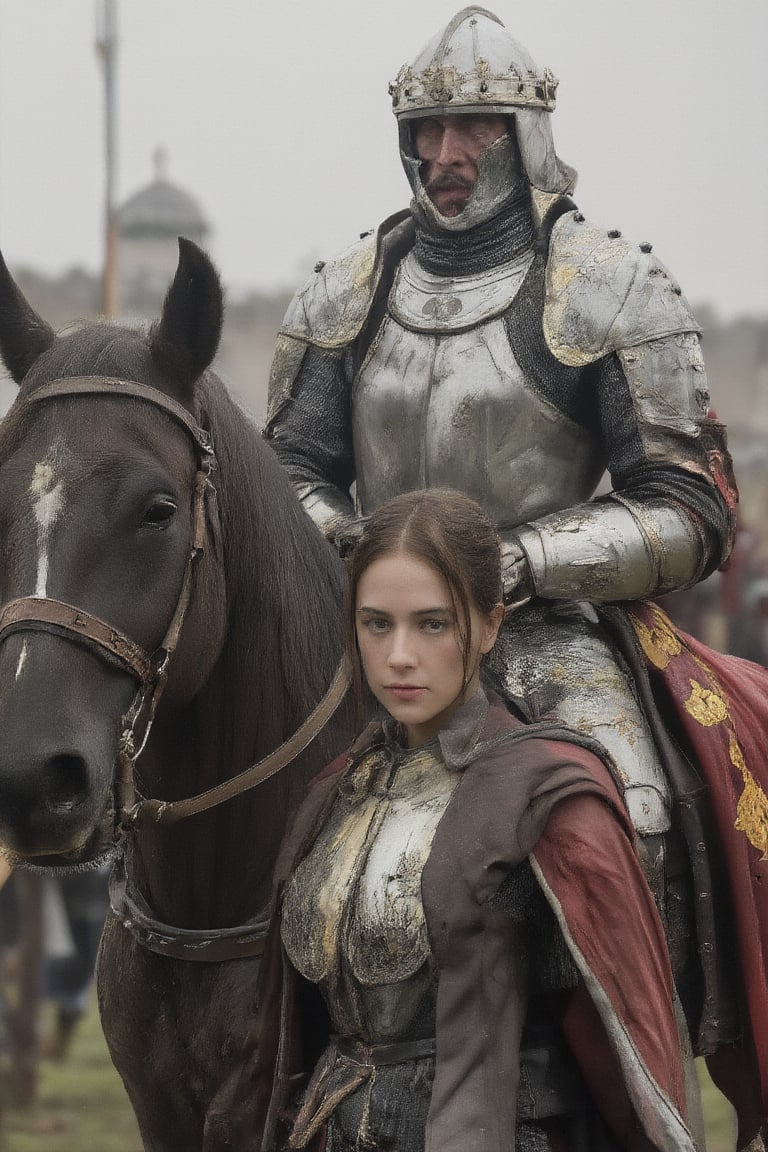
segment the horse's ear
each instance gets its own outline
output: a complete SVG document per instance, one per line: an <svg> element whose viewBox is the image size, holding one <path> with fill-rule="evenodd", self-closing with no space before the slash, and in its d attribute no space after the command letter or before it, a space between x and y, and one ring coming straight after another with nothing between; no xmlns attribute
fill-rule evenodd
<svg viewBox="0 0 768 1152"><path fill-rule="evenodd" d="M223 294L220 279L209 257L192 241L179 237L179 260L176 273L165 299L160 320L153 328L150 337L151 354L158 366L178 384L190 390L203 371L210 365L218 349L223 321Z"/></svg>
<svg viewBox="0 0 768 1152"><path fill-rule="evenodd" d="M0 253L0 355L15 382L20 383L39 356L50 348L55 339L55 332L30 306L13 279Z"/></svg>

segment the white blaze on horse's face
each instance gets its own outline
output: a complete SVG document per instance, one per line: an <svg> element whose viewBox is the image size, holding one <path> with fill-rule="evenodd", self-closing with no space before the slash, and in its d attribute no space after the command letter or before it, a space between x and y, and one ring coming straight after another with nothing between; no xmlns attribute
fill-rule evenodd
<svg viewBox="0 0 768 1152"><path fill-rule="evenodd" d="M52 445L45 459L35 465L28 491L32 498L32 508L37 531L37 557L36 580L34 596L46 598L50 560L49 548L51 532L64 507L64 491L63 482L57 479L57 469L63 456L63 443L57 439ZM15 675L16 681L20 678L27 656L27 643L25 639L22 647Z"/></svg>
<svg viewBox="0 0 768 1152"><path fill-rule="evenodd" d="M49 543L52 529L59 517L64 506L64 493L63 482L56 479L56 467L63 454L61 441L56 440L52 445L46 458L35 465L28 491L32 498L32 508L37 531L37 556L36 579L34 596L46 598L49 568ZM22 645L15 676L17 682L22 673L27 657L27 644L26 639Z"/></svg>
<svg viewBox="0 0 768 1152"><path fill-rule="evenodd" d="M61 462L63 445L57 440L53 444L45 460L36 464L29 489L33 502L33 511L37 529L37 567L35 596L44 598L47 594L47 588L50 558L49 553L50 539L53 528L60 516L65 503L63 481L57 479L57 467Z"/></svg>

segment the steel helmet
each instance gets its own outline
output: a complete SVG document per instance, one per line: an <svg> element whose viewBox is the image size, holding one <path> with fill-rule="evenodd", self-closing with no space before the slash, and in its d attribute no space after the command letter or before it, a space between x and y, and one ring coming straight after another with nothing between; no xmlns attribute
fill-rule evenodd
<svg viewBox="0 0 768 1152"><path fill-rule="evenodd" d="M561 161L555 151L549 115L554 109L558 82L552 71L539 69L526 49L512 37L498 17L486 9L475 6L462 9L409 64L404 65L389 87L393 108L399 124L401 159L418 204L443 229L460 231L492 217L508 195L520 162L533 191L556 196L574 190L577 172ZM441 217L424 191L411 138L411 120L453 114L500 114L513 116L517 149L499 140L480 155L478 183L465 209L457 217Z"/></svg>

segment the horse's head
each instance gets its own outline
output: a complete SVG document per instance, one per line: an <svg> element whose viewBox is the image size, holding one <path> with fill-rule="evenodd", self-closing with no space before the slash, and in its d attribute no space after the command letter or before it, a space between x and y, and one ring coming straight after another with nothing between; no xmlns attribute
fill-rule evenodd
<svg viewBox="0 0 768 1152"><path fill-rule="evenodd" d="M181 240L179 265L159 321L148 334L108 324L86 324L58 337L25 301L0 258L0 355L21 390L0 431L0 604L22 600L21 610L0 635L0 847L23 861L75 863L97 858L112 840L113 772L123 716L135 700L141 671L120 656L127 640L149 655L163 644L181 594L193 544L195 491L200 489L200 450L192 432L204 418L195 405L195 385L216 354L222 323L222 289L210 261L192 243ZM192 697L215 661L225 630L225 594L211 539L195 577L195 593L179 642L188 657L174 662L167 690L169 705ZM119 391L114 380L139 382L170 398L170 410ZM106 394L57 394L49 382L88 378L106 387ZM77 618L61 626L51 600L79 609L88 635L79 639ZM100 621L115 631L113 649L92 637ZM192 414L191 431L173 411L173 404Z"/></svg>

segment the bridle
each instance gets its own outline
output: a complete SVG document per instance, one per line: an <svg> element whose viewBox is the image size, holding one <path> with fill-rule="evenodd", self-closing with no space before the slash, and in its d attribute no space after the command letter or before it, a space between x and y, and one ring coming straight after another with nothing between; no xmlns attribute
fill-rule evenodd
<svg viewBox="0 0 768 1152"><path fill-rule="evenodd" d="M131 869L132 832L146 820L165 826L210 809L261 784L291 763L319 734L341 704L351 682L347 661L343 658L325 695L297 731L266 757L225 782L195 796L172 802L138 796L135 784L135 765L145 748L190 603L194 569L203 552L209 524L215 537L219 518L207 511L215 507L216 491L211 479L216 463L211 437L184 407L158 389L135 381L89 376L66 378L43 384L23 400L28 406L57 398L99 395L137 399L162 409L189 434L194 444L197 467L193 488L191 543L179 597L162 642L151 654L119 630L83 609L46 597L23 597L7 603L0 611L0 644L12 633L24 630L44 630L89 647L100 657L130 673L138 683L136 694L122 722L114 779L115 833L118 851L110 883L111 910L142 946L168 958L212 962L262 955L268 921L263 911L245 923L231 928L203 930L183 929L158 921L132 882Z"/></svg>
<svg viewBox="0 0 768 1152"><path fill-rule="evenodd" d="M182 405L152 386L116 378L87 376L66 378L43 384L24 399L28 406L57 398L101 395L141 400L163 410L182 426L194 441L197 465L193 488L191 544L179 597L162 642L150 655L124 633L90 613L56 599L28 596L10 601L0 611L0 644L11 634L22 630L45 630L89 647L105 660L129 672L138 682L136 694L122 721L114 783L116 832L123 835L147 819L167 826L214 807L262 783L288 765L314 740L342 702L351 681L346 660L341 662L325 695L297 731L273 752L233 778L196 796L173 802L136 796L135 765L149 738L157 707L168 679L169 666L177 646L191 598L194 568L203 552L209 521L218 524L218 518L207 515L208 504L216 501L216 490L210 478L216 463L211 437Z"/></svg>

